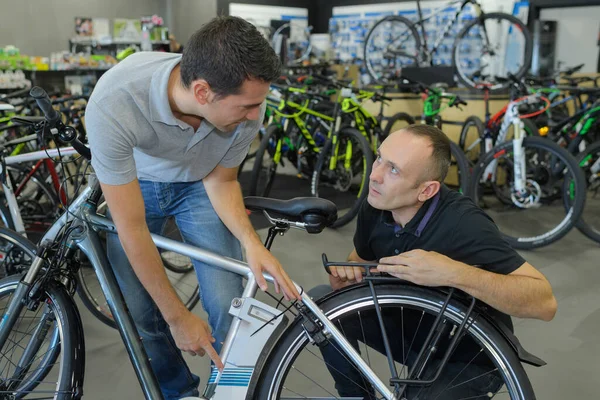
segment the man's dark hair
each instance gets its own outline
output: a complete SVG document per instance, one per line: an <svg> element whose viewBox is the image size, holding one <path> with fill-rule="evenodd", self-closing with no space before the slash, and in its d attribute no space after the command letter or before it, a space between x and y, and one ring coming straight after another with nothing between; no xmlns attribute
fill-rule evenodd
<svg viewBox="0 0 600 400"><path fill-rule="evenodd" d="M433 126L422 124L413 124L402 129L416 136L425 138L430 141L432 149L431 162L430 166L424 174L421 182L428 180L433 180L443 182L446 178L451 161L450 140L441 130Z"/></svg>
<svg viewBox="0 0 600 400"><path fill-rule="evenodd" d="M184 47L180 70L182 83L185 88L189 88L193 80L202 79L207 81L213 91L219 96L225 96L239 93L243 82L248 79L259 79L265 82L272 82L280 76L281 68L280 62L270 44L252 24L239 17L225 16L220 16L213 19L194 33Z"/></svg>

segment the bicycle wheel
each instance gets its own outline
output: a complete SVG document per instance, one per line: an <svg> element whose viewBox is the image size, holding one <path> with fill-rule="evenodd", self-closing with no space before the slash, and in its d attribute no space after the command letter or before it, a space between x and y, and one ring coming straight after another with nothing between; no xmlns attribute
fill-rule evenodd
<svg viewBox="0 0 600 400"><path fill-rule="evenodd" d="M0 365L0 398L50 398L66 400L78 398L80 388L72 386L82 383L82 376L74 376L83 373L83 350L76 335L81 335L79 327L80 321L79 316L72 300L63 288L50 284L43 288L44 292L35 311L24 306L6 342L2 346ZM0 280L0 311L4 317L21 278L21 275L14 275Z"/></svg>
<svg viewBox="0 0 600 400"><path fill-rule="evenodd" d="M502 82L496 77L507 78L510 73L520 79L526 74L531 63L533 51L533 42L531 34L524 23L512 15L502 13L487 13L471 21L460 31L455 41L452 56L452 64L455 69L460 83L468 87L475 88L480 85L485 84L490 85L490 90L505 88L511 81Z"/></svg>
<svg viewBox="0 0 600 400"><path fill-rule="evenodd" d="M257 385L254 398L271 400L293 398L382 399L382 394L376 391L331 341L317 346L312 344L302 318L298 318L283 334L274 346L265 363ZM483 317L477 317L465 327L465 333L440 378L430 389L409 384L401 398L441 398L450 400L463 398L534 399L533 389L516 353L500 332ZM415 356L424 346L424 341L441 309L445 297L441 292L416 286L387 284L376 286L377 298L386 329L393 339L391 346L394 366L400 378L406 378L414 366ZM375 313L375 304L368 286L357 286L320 302L320 308L360 353L363 359L384 383L388 383L391 375L389 362L382 351L382 339ZM452 299L443 316L443 335L451 336L463 319L468 307L456 300ZM439 342L440 346L431 356L431 362L425 366L423 377L428 378L436 368L441 356L447 347L447 342ZM468 396L463 390L466 385L470 391ZM337 375L335 384L331 374ZM425 393L420 390L438 390Z"/></svg>
<svg viewBox="0 0 600 400"><path fill-rule="evenodd" d="M596 142L587 148L577 156L577 163L584 172L587 184L587 193L586 204L581 217L576 225L578 230L590 239L600 243L600 214L598 198L600 189L600 142ZM572 203L569 198L567 204Z"/></svg>
<svg viewBox="0 0 600 400"><path fill-rule="evenodd" d="M576 161L567 151L549 140L539 137L527 137L523 139L522 148L525 160L525 169L526 187L522 193L517 193L514 189L514 153L512 141L500 144L483 156L476 166L472 176L469 194L475 203L482 207L493 218L504 237L513 248L520 249L531 249L546 246L560 239L570 231L581 215L585 202L585 178ZM566 210L563 204L563 195L566 182L570 185L574 198L572 203ZM502 197L511 199L511 204L506 204L497 197L500 190Z"/></svg>
<svg viewBox="0 0 600 400"><path fill-rule="evenodd" d="M189 257L170 251L161 250L159 249L163 263L168 270L177 273L187 273L193 270L193 266L192 261ZM168 238L179 241L184 241L174 220L175 219L169 219L166 224L163 231L163 235Z"/></svg>
<svg viewBox="0 0 600 400"><path fill-rule="evenodd" d="M274 160L275 157L281 158L283 155L283 132L280 126L273 124L268 127L264 136L261 141L256 153L249 186L249 196L255 196L268 197L275 179L278 166L280 160Z"/></svg>
<svg viewBox="0 0 600 400"><path fill-rule="evenodd" d="M374 160L372 151L367 141L357 129L347 127L341 129L337 136L335 147L332 140L328 140L322 149L316 164L311 183L311 189L313 196L324 198L334 202L338 209L338 218L331 227L336 228L346 225L357 215L361 204L368 194L368 181Z"/></svg>
<svg viewBox="0 0 600 400"><path fill-rule="evenodd" d="M483 138L485 130L485 126L479 117L475 116L470 116L465 121L462 127L459 139L459 146L462 150L470 163L475 164L481 155L485 153L485 144Z"/></svg>
<svg viewBox="0 0 600 400"><path fill-rule="evenodd" d="M368 72L372 79L377 82L385 82L397 79L403 66L414 66L418 65L418 59L421 48L421 44L420 37L413 23L405 17L399 16L391 16L383 18L379 21L369 30L364 43L363 55Z"/></svg>
<svg viewBox="0 0 600 400"><path fill-rule="evenodd" d="M395 132L415 123L414 118L408 114L403 112L400 112L395 114L387 120L387 123L385 127L384 134L384 138L388 136L391 133Z"/></svg>
<svg viewBox="0 0 600 400"><path fill-rule="evenodd" d="M451 162L447 177L444 182L448 187L465 195L468 191L470 182L471 168L469 162L461 148L455 142L450 142L451 156Z"/></svg>

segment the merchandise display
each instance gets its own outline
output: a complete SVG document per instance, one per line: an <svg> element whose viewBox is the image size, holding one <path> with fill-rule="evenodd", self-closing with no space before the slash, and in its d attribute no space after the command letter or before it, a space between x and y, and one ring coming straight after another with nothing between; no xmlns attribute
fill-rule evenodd
<svg viewBox="0 0 600 400"><path fill-rule="evenodd" d="M13 34L0 49L0 399L144 399L148 400L441 399L553 400L596 397L596 386L587 379L598 360L600 224L600 69L580 54L590 35L574 40L578 26L540 17L547 3L518 0L449 0L297 2L215 2L216 7L175 1L117 4L93 0L94 6L56 7L57 23L70 26L62 31L49 22L27 37ZM600 6L550 2L565 14L600 18ZM569 60L559 59L569 37Z"/></svg>

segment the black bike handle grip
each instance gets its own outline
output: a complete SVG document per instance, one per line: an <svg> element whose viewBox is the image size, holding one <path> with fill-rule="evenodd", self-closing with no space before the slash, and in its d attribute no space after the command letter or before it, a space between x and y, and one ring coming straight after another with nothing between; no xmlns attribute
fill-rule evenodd
<svg viewBox="0 0 600 400"><path fill-rule="evenodd" d="M45 117L52 127L60 120L60 114L53 108L50 100L46 92L41 88L35 85L30 92L30 96L33 97L44 114Z"/></svg>
<svg viewBox="0 0 600 400"><path fill-rule="evenodd" d="M72 146L78 153L89 161L91 161L91 152L89 148L78 139L75 139L71 144Z"/></svg>

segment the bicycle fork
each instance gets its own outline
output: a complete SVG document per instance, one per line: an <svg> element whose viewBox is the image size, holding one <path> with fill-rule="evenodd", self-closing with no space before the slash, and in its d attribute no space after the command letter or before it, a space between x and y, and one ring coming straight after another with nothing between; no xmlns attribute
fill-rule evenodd
<svg viewBox="0 0 600 400"><path fill-rule="evenodd" d="M40 256L36 256L27 274L18 284L12 299L9 304L8 309L5 313L0 322L0 354L13 329L18 320L24 307L38 307L30 304L28 300L35 301L37 300L31 296L35 294L35 289L32 293L32 284L35 280L45 261L44 257L45 249L42 247L39 252ZM31 335L18 362L15 366L12 376L5 381L0 383L0 391L5 392L9 392L15 390L29 370L35 360L35 356L41 347L55 320L49 307L44 304L44 311L39 323ZM58 342L58 331L55 331L51 343L56 346Z"/></svg>

